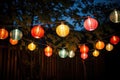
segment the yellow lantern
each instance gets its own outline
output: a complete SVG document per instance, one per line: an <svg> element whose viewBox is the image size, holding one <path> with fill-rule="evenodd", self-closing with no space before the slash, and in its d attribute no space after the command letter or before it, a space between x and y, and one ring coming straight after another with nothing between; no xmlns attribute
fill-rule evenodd
<svg viewBox="0 0 120 80"><path fill-rule="evenodd" d="M103 49L105 45L104 42L99 40L96 44L96 48L99 50L102 50Z"/></svg>
<svg viewBox="0 0 120 80"><path fill-rule="evenodd" d="M57 35L61 37L66 37L69 33L69 27L63 23L61 23L61 24L57 26L56 31Z"/></svg>
<svg viewBox="0 0 120 80"><path fill-rule="evenodd" d="M98 57L99 55L99 51L98 50L94 50L92 54L94 57Z"/></svg>
<svg viewBox="0 0 120 80"><path fill-rule="evenodd" d="M106 50L108 51L112 51L114 47L113 46L112 44L108 43L106 46Z"/></svg>
<svg viewBox="0 0 120 80"><path fill-rule="evenodd" d="M115 9L112 13L111 11L110 18L110 20L114 23L119 23L120 21L120 11L119 11Z"/></svg>
<svg viewBox="0 0 120 80"><path fill-rule="evenodd" d="M28 49L31 51L35 50L36 46L33 42L29 44L28 45Z"/></svg>

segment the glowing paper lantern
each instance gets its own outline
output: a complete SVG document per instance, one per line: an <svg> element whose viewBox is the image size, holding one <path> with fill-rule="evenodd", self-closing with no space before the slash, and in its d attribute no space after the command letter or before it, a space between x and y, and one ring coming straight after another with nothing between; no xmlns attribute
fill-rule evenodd
<svg viewBox="0 0 120 80"><path fill-rule="evenodd" d="M69 59L70 58L73 58L75 56L75 52L72 50L70 50L68 54Z"/></svg>
<svg viewBox="0 0 120 80"><path fill-rule="evenodd" d="M88 53L89 49L89 47L84 44L85 45L81 45L80 48L80 52L83 53Z"/></svg>
<svg viewBox="0 0 120 80"><path fill-rule="evenodd" d="M96 19L89 17L88 16L88 20L87 18L84 22L84 27L87 31L91 31L95 30L98 26L98 21Z"/></svg>
<svg viewBox="0 0 120 80"><path fill-rule="evenodd" d="M18 42L18 40L14 40L11 38L10 37L9 41L12 45L16 45Z"/></svg>
<svg viewBox="0 0 120 80"><path fill-rule="evenodd" d="M66 37L69 33L69 27L63 23L61 23L58 27L57 25L56 31L57 35L61 37Z"/></svg>
<svg viewBox="0 0 120 80"><path fill-rule="evenodd" d="M86 53L81 53L81 55L80 55L82 59L87 59L88 58L88 54Z"/></svg>
<svg viewBox="0 0 120 80"><path fill-rule="evenodd" d="M58 52L58 53L61 58L66 58L68 56L68 52L64 49L63 49Z"/></svg>
<svg viewBox="0 0 120 80"><path fill-rule="evenodd" d="M108 51L112 51L114 47L113 46L112 44L108 43L106 46L106 50Z"/></svg>
<svg viewBox="0 0 120 80"><path fill-rule="evenodd" d="M8 31L6 29L2 28L0 30L0 39L6 39L8 36Z"/></svg>
<svg viewBox="0 0 120 80"><path fill-rule="evenodd" d="M52 54L52 48L49 46L47 46L44 50L46 56L50 57Z"/></svg>
<svg viewBox="0 0 120 80"><path fill-rule="evenodd" d="M36 45L32 42L33 43L28 44L28 48L31 52L32 51L36 49Z"/></svg>
<svg viewBox="0 0 120 80"><path fill-rule="evenodd" d="M119 40L120 40L119 37L114 35L114 37L113 35L110 39L110 43L115 45L118 44Z"/></svg>
<svg viewBox="0 0 120 80"><path fill-rule="evenodd" d="M96 44L96 48L99 50L102 50L105 46L104 42L99 40Z"/></svg>
<svg viewBox="0 0 120 80"><path fill-rule="evenodd" d="M12 38L14 40L20 40L21 39L23 35L21 31L19 29L15 29L11 31L10 34L10 38Z"/></svg>
<svg viewBox="0 0 120 80"><path fill-rule="evenodd" d="M99 51L98 50L94 50L92 54L94 57L98 57L99 55Z"/></svg>
<svg viewBox="0 0 120 80"><path fill-rule="evenodd" d="M31 30L31 35L35 38L42 38L44 35L44 29L39 25L34 26Z"/></svg>
<svg viewBox="0 0 120 80"><path fill-rule="evenodd" d="M120 21L120 11L119 11L115 9L112 13L111 11L110 18L110 20L114 23L119 23Z"/></svg>

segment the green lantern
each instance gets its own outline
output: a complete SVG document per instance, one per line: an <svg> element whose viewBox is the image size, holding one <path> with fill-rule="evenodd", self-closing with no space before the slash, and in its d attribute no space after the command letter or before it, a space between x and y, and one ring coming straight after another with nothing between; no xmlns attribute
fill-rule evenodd
<svg viewBox="0 0 120 80"><path fill-rule="evenodd" d="M23 35L21 31L19 29L15 29L10 32L10 37L14 40L20 40L21 39Z"/></svg>
<svg viewBox="0 0 120 80"><path fill-rule="evenodd" d="M68 52L64 49L63 49L58 52L58 53L61 58L66 58L68 56Z"/></svg>

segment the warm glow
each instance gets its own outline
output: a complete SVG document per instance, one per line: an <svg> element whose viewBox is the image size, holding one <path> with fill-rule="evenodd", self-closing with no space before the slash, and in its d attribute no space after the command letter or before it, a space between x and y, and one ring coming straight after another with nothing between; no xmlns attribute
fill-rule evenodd
<svg viewBox="0 0 120 80"><path fill-rule="evenodd" d="M57 25L56 31L57 35L61 37L66 37L69 33L69 27L63 23L61 23L58 27Z"/></svg>
<svg viewBox="0 0 120 80"><path fill-rule="evenodd" d="M32 51L36 49L36 45L32 42L33 43L28 44L28 48L31 52Z"/></svg>
<svg viewBox="0 0 120 80"><path fill-rule="evenodd" d="M33 37L38 39L43 37L44 35L44 29L39 25L34 26L31 30L31 34Z"/></svg>
<svg viewBox="0 0 120 80"><path fill-rule="evenodd" d="M95 30L98 26L98 21L96 19L88 17L89 18L85 20L84 23L84 28L89 31L91 31Z"/></svg>
<svg viewBox="0 0 120 80"><path fill-rule="evenodd" d="M99 50L102 50L105 46L104 42L99 40L96 44L96 48Z"/></svg>
<svg viewBox="0 0 120 80"><path fill-rule="evenodd" d="M6 39L8 36L8 31L6 29L2 28L0 30L0 39Z"/></svg>
<svg viewBox="0 0 120 80"><path fill-rule="evenodd" d="M99 55L99 51L98 50L94 50L92 54L93 54L94 57L98 57Z"/></svg>
<svg viewBox="0 0 120 80"><path fill-rule="evenodd" d="M114 47L113 46L112 44L108 43L106 46L106 50L108 51L112 51Z"/></svg>
<svg viewBox="0 0 120 80"><path fill-rule="evenodd" d="M47 46L44 50L46 56L50 57L52 54L52 48L49 46Z"/></svg>
<svg viewBox="0 0 120 80"><path fill-rule="evenodd" d="M14 40L11 38L10 37L9 41L12 45L16 45L18 42L18 40Z"/></svg>

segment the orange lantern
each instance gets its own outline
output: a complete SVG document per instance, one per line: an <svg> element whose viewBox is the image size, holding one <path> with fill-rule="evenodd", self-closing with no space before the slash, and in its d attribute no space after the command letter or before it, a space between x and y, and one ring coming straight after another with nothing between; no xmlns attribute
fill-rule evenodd
<svg viewBox="0 0 120 80"><path fill-rule="evenodd" d="M81 58L83 59L87 59L88 58L88 54L86 53L81 53Z"/></svg>
<svg viewBox="0 0 120 80"><path fill-rule="evenodd" d="M114 35L114 37L113 35L110 39L110 43L115 45L118 44L119 40L120 40L119 37Z"/></svg>
<svg viewBox="0 0 120 80"><path fill-rule="evenodd" d="M115 9L112 13L111 11L110 18L110 20L114 23L119 23L120 21L120 11Z"/></svg>
<svg viewBox="0 0 120 80"><path fill-rule="evenodd" d="M31 35L35 38L42 38L44 35L44 29L39 25L34 26L31 30Z"/></svg>
<svg viewBox="0 0 120 80"><path fill-rule="evenodd" d="M89 49L89 47L84 44L85 45L81 45L80 48L80 52L83 53L88 53Z"/></svg>
<svg viewBox="0 0 120 80"><path fill-rule="evenodd" d="M33 43L28 44L28 48L31 52L32 51L36 49L36 45L32 42Z"/></svg>
<svg viewBox="0 0 120 80"><path fill-rule="evenodd" d="M61 23L58 27L57 25L56 31L57 35L61 37L66 37L69 33L69 27L63 23Z"/></svg>
<svg viewBox="0 0 120 80"><path fill-rule="evenodd" d="M50 57L52 54L52 48L49 46L47 46L44 50L46 56Z"/></svg>
<svg viewBox="0 0 120 80"><path fill-rule="evenodd" d="M16 45L18 42L18 40L14 40L11 38L10 37L9 41L12 45Z"/></svg>
<svg viewBox="0 0 120 80"><path fill-rule="evenodd" d="M8 31L6 29L2 28L0 30L0 39L6 39L8 36Z"/></svg>
<svg viewBox="0 0 120 80"><path fill-rule="evenodd" d="M84 28L89 31L91 31L95 30L98 26L98 21L96 19L89 17L88 16L88 20L87 18L84 22Z"/></svg>
<svg viewBox="0 0 120 80"><path fill-rule="evenodd" d="M102 50L103 49L105 45L104 42L99 40L96 44L96 48L99 50Z"/></svg>

